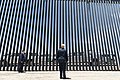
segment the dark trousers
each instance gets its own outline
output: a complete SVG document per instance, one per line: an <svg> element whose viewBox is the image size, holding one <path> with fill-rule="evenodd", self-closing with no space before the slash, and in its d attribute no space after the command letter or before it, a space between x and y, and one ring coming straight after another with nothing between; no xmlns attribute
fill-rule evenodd
<svg viewBox="0 0 120 80"><path fill-rule="evenodd" d="M23 65L24 63L23 62L19 62L18 65L18 72L23 72Z"/></svg>
<svg viewBox="0 0 120 80"><path fill-rule="evenodd" d="M59 63L60 76L60 78L66 78L66 71L65 73L66 69L66 63Z"/></svg>

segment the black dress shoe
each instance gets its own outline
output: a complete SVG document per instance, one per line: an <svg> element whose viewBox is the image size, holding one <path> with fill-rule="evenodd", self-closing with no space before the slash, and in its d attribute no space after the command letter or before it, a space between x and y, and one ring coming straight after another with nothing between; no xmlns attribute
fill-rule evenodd
<svg viewBox="0 0 120 80"><path fill-rule="evenodd" d="M65 77L61 79L66 79L66 77Z"/></svg>
<svg viewBox="0 0 120 80"><path fill-rule="evenodd" d="M60 79L63 79L61 76Z"/></svg>
<svg viewBox="0 0 120 80"><path fill-rule="evenodd" d="M70 79L72 78L63 77L65 78L61 78L64 79Z"/></svg>

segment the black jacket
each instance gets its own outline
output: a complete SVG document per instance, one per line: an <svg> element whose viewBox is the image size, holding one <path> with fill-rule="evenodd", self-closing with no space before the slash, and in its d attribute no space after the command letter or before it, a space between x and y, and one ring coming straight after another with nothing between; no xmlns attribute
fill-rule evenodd
<svg viewBox="0 0 120 80"><path fill-rule="evenodd" d="M24 54L20 53L19 57L19 61L25 61L26 58Z"/></svg>
<svg viewBox="0 0 120 80"><path fill-rule="evenodd" d="M60 48L57 52L56 57L57 62L59 60L57 59L61 56L62 56L63 53L64 55L64 59L65 57L66 61L68 61L68 57L67 52L64 48Z"/></svg>

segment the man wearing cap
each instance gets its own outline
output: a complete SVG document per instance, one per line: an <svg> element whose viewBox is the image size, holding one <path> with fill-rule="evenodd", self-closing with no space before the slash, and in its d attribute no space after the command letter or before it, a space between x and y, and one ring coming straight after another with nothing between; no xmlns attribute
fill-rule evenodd
<svg viewBox="0 0 120 80"><path fill-rule="evenodd" d="M62 43L61 47L57 52L56 57L57 61L59 64L60 75L60 79L66 79L66 75L65 70L66 72L66 66L68 59L67 51L64 49L65 45L63 44Z"/></svg>

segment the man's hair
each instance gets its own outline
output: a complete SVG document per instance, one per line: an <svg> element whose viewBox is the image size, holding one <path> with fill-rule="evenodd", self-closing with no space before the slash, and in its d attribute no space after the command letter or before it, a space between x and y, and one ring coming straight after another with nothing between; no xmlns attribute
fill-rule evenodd
<svg viewBox="0 0 120 80"><path fill-rule="evenodd" d="M22 52L26 51L24 50L20 51Z"/></svg>
<svg viewBox="0 0 120 80"><path fill-rule="evenodd" d="M61 48L64 48L65 46L65 44L61 44Z"/></svg>

